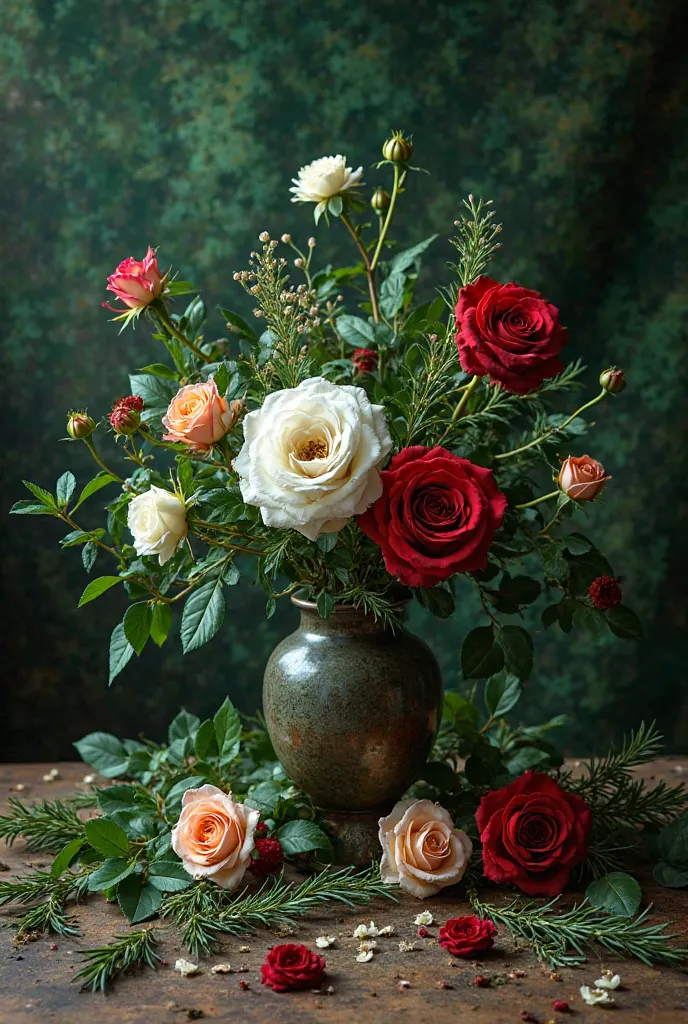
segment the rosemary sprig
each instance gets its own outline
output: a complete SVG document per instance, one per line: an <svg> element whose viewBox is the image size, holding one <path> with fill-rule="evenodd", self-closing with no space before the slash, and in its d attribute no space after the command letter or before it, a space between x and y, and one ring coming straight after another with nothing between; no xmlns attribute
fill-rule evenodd
<svg viewBox="0 0 688 1024"><path fill-rule="evenodd" d="M462 285L467 285L480 276L491 260L495 252L502 245L496 240L502 225L493 223L494 211L490 208L492 200L475 199L473 195L462 201L470 216L461 215L455 223L457 228L457 237L449 240L459 253L458 263L450 265L456 272Z"/></svg>
<svg viewBox="0 0 688 1024"><path fill-rule="evenodd" d="M82 980L82 989L90 989L93 993L99 989L104 992L107 985L112 982L122 973L134 967L146 965L155 970L160 957L153 948L157 940L155 929L143 929L128 934L107 945L82 951L81 955L86 962L73 980Z"/></svg>
<svg viewBox="0 0 688 1024"><path fill-rule="evenodd" d="M19 836L27 840L26 850L30 852L56 852L72 840L84 834L84 826L73 808L59 800L41 802L33 806L27 806L18 799L11 797L9 801L9 814L0 817L0 839L4 839L10 847Z"/></svg>
<svg viewBox="0 0 688 1024"><path fill-rule="evenodd" d="M171 916L181 931L183 941L193 956L208 955L217 947L217 933L242 934L260 928L294 924L294 919L330 901L338 902L353 907L365 906L373 898L379 896L395 899L393 891L381 882L378 867L359 873L350 867L335 871L325 870L298 884L285 882L283 876L265 883L257 893L249 894L244 891L232 896L214 886L201 883L168 897L163 904L161 916Z"/></svg>
<svg viewBox="0 0 688 1024"><path fill-rule="evenodd" d="M25 905L36 903L30 910L19 919L17 937L35 931L49 931L65 935L78 933L78 928L70 922L64 910L64 905L68 900L77 898L86 893L88 870L78 874L66 873L57 878L46 872L36 872L24 878L14 881L0 881L0 906L13 903Z"/></svg>
<svg viewBox="0 0 688 1024"><path fill-rule="evenodd" d="M688 947L670 945L670 941L681 936L666 931L668 924L646 924L652 905L632 919L599 912L585 901L564 912L555 912L560 896L539 907L533 900L521 905L517 899L503 908L481 901L474 889L467 894L476 914L506 928L531 946L539 959L552 967L575 966L586 962L590 945L598 944L608 951L622 958L636 957L648 966L662 965L678 966L688 961Z"/></svg>

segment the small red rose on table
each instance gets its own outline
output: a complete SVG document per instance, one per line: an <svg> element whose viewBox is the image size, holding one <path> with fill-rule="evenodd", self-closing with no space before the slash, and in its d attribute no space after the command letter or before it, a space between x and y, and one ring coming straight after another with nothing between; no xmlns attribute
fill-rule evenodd
<svg viewBox="0 0 688 1024"><path fill-rule="evenodd" d="M454 956L462 958L473 958L476 954L492 947L497 932L493 922L488 919L482 920L474 915L470 915L448 920L439 930L439 944Z"/></svg>
<svg viewBox="0 0 688 1024"><path fill-rule="evenodd" d="M305 945L289 943L273 947L267 955L265 963L261 967L261 982L270 986L274 991L281 992L292 990L316 988L322 980L326 966L324 958L310 951Z"/></svg>

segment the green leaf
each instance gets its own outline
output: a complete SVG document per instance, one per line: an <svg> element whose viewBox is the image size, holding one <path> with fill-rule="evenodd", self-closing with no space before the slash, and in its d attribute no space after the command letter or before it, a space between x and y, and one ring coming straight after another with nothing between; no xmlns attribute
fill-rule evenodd
<svg viewBox="0 0 688 1024"><path fill-rule="evenodd" d="M288 822L277 831L277 838L283 848L285 855L290 856L315 850L322 850L330 852L332 848L330 839L320 828L311 821L297 819Z"/></svg>
<svg viewBox="0 0 688 1024"><path fill-rule="evenodd" d="M358 317L345 314L338 317L335 322L336 329L342 339L348 344L356 348L370 348L375 343L375 337L373 328L369 323Z"/></svg>
<svg viewBox="0 0 688 1024"><path fill-rule="evenodd" d="M343 208L343 201L341 196L334 196L328 200L328 210L332 215L337 217L341 215Z"/></svg>
<svg viewBox="0 0 688 1024"><path fill-rule="evenodd" d="M119 739L112 735L102 732L93 732L73 744L84 762L106 778L111 778L124 773L127 767L128 757L128 752Z"/></svg>
<svg viewBox="0 0 688 1024"><path fill-rule="evenodd" d="M226 363L221 363L214 374L213 378L220 395L223 396L227 390L229 384L230 376L229 370Z"/></svg>
<svg viewBox="0 0 688 1024"><path fill-rule="evenodd" d="M383 282L380 291L380 308L384 316L392 320L402 306L406 279L403 272L392 272Z"/></svg>
<svg viewBox="0 0 688 1024"><path fill-rule="evenodd" d="M97 789L96 794L98 803L102 811L107 815L120 811L132 809L135 806L137 791L136 787L128 784L121 784Z"/></svg>
<svg viewBox="0 0 688 1024"><path fill-rule="evenodd" d="M613 634L622 639L642 639L643 635L642 625L635 612L630 608L622 604L621 604L609 609L604 614L610 629Z"/></svg>
<svg viewBox="0 0 688 1024"><path fill-rule="evenodd" d="M464 640L461 651L461 666L465 678L484 678L492 675L500 671L504 663L504 652L500 646L495 640L493 626L477 627L467 634Z"/></svg>
<svg viewBox="0 0 688 1024"><path fill-rule="evenodd" d="M36 484L26 480L22 480L24 486L43 504L52 508L56 508L56 500L50 492Z"/></svg>
<svg viewBox="0 0 688 1024"><path fill-rule="evenodd" d="M56 491L57 503L63 508L68 504L74 492L76 485L76 481L73 473L67 471L58 478L56 485Z"/></svg>
<svg viewBox="0 0 688 1024"><path fill-rule="evenodd" d="M119 883L117 892L120 909L130 923L134 924L145 920L156 914L162 903L162 892L152 884L143 882L142 876L138 874L131 874Z"/></svg>
<svg viewBox="0 0 688 1024"><path fill-rule="evenodd" d="M564 538L564 546L573 556L584 554L589 551L593 546L589 540L579 533L573 533Z"/></svg>
<svg viewBox="0 0 688 1024"><path fill-rule="evenodd" d="M185 792L189 789L198 788L201 781L197 775L193 775L182 779L173 785L165 797L165 804L166 812L168 808L174 807L180 804Z"/></svg>
<svg viewBox="0 0 688 1024"><path fill-rule="evenodd" d="M172 611L168 603L162 602L155 602L152 607L152 614L150 630L150 634L151 638L158 647L161 647L167 638L173 619Z"/></svg>
<svg viewBox="0 0 688 1024"><path fill-rule="evenodd" d="M540 582L525 575L504 578L500 585L499 590L502 595L509 600L520 606L532 603L539 597L541 590Z"/></svg>
<svg viewBox="0 0 688 1024"><path fill-rule="evenodd" d="M659 836L659 850L661 858L673 867L683 870L688 870L688 811L680 816L681 817L664 827Z"/></svg>
<svg viewBox="0 0 688 1024"><path fill-rule="evenodd" d="M94 541L88 541L84 546L81 553L82 563L86 571L90 572L94 565L98 555L98 548Z"/></svg>
<svg viewBox="0 0 688 1024"><path fill-rule="evenodd" d="M151 609L147 602L138 602L128 607L123 620L123 626L125 638L134 649L138 656L144 648L150 634L152 615Z"/></svg>
<svg viewBox="0 0 688 1024"><path fill-rule="evenodd" d="M520 679L503 669L499 674L491 676L487 681L485 687L485 703L490 716L497 718L506 715L518 702L522 694L522 687Z"/></svg>
<svg viewBox="0 0 688 1024"><path fill-rule="evenodd" d="M586 890L586 897L592 906L614 916L625 917L632 917L638 909L642 898L642 892L639 883L629 874L622 872L612 872L590 883Z"/></svg>
<svg viewBox="0 0 688 1024"><path fill-rule="evenodd" d="M119 857L107 859L101 867L88 876L88 887L90 891L102 891L114 886L132 873L135 867L135 861Z"/></svg>
<svg viewBox="0 0 688 1024"><path fill-rule="evenodd" d="M238 314L225 308L218 307L223 317L230 328L234 328L234 332L254 344L258 344L258 336L245 319Z"/></svg>
<svg viewBox="0 0 688 1024"><path fill-rule="evenodd" d="M143 399L145 408L141 418L145 421L161 416L167 409L178 390L178 382L168 380L149 374L130 374L129 379L131 393Z"/></svg>
<svg viewBox="0 0 688 1024"><path fill-rule="evenodd" d="M84 826L87 839L91 846L106 857L119 857L126 856L129 852L129 841L123 829L112 821L104 817L99 817L87 821Z"/></svg>
<svg viewBox="0 0 688 1024"><path fill-rule="evenodd" d="M656 882L663 887L674 888L681 888L688 887L688 870L676 868L660 860L655 866L653 872L653 876Z"/></svg>
<svg viewBox="0 0 688 1024"><path fill-rule="evenodd" d="M182 709L170 724L168 731L168 739L170 744L177 739L193 738L200 724L200 719L196 716Z"/></svg>
<svg viewBox="0 0 688 1024"><path fill-rule="evenodd" d="M72 511L72 513L78 509L85 500L105 486L111 483L117 483L116 478L109 473L105 472L101 472L86 484L81 493L77 502Z"/></svg>
<svg viewBox="0 0 688 1024"><path fill-rule="evenodd" d="M193 293L197 291L192 282L186 281L173 280L168 282L166 285L166 291L168 295L175 296Z"/></svg>
<svg viewBox="0 0 688 1024"><path fill-rule="evenodd" d="M533 747L524 747L516 752L516 754L507 762L506 767L509 774L516 776L520 776L526 771L550 762L550 754L546 751Z"/></svg>
<svg viewBox="0 0 688 1024"><path fill-rule="evenodd" d="M134 649L125 636L123 623L119 623L114 629L111 636L109 650L109 684L111 685L115 678L125 667L134 655Z"/></svg>
<svg viewBox="0 0 688 1024"><path fill-rule="evenodd" d="M338 533L322 533L317 538L316 543L319 549L325 553L328 553L333 550L337 543Z"/></svg>
<svg viewBox="0 0 688 1024"><path fill-rule="evenodd" d="M466 760L464 771L466 778L472 785L481 786L489 786L493 784L496 778L504 769L499 749L484 741L477 748Z"/></svg>
<svg viewBox="0 0 688 1024"><path fill-rule="evenodd" d="M182 616L180 632L183 650L185 654L197 649L209 641L216 634L223 622L225 611L225 603L221 580L213 580L193 592L186 601Z"/></svg>
<svg viewBox="0 0 688 1024"><path fill-rule="evenodd" d="M455 609L455 598L451 592L440 586L429 588L417 587L414 592L417 599L422 606L427 608L432 614L441 619L446 619L452 616Z"/></svg>
<svg viewBox="0 0 688 1024"><path fill-rule="evenodd" d="M226 698L223 704L213 718L216 739L221 766L225 766L233 761L239 752L241 733L241 723L240 716L230 700Z"/></svg>
<svg viewBox="0 0 688 1024"><path fill-rule="evenodd" d="M541 617L542 624L545 629L552 625L559 620L559 604L547 606L542 612Z"/></svg>
<svg viewBox="0 0 688 1024"><path fill-rule="evenodd" d="M215 731L215 726L213 721L209 719L201 723L196 733L195 740L195 750L196 754L200 759L205 760L208 758L218 756L218 748Z"/></svg>
<svg viewBox="0 0 688 1024"><path fill-rule="evenodd" d="M318 613L322 619L328 619L334 610L336 604L336 600L333 595L323 591L318 595L316 603Z"/></svg>
<svg viewBox="0 0 688 1024"><path fill-rule="evenodd" d="M522 680L528 679L533 668L533 642L529 633L523 627L507 625L500 632L499 637L504 653L504 658L507 668Z"/></svg>
<svg viewBox="0 0 688 1024"><path fill-rule="evenodd" d="M10 514L29 515L57 515L56 510L52 507L42 504L37 504L29 500L20 500L14 504L10 510Z"/></svg>
<svg viewBox="0 0 688 1024"><path fill-rule="evenodd" d="M139 373L152 375L163 379L179 381L179 372L164 364L160 363L153 363L139 369Z"/></svg>
<svg viewBox="0 0 688 1024"><path fill-rule="evenodd" d="M399 273L409 269L438 236L436 233L412 247L397 253L389 263L389 274Z"/></svg>
<svg viewBox="0 0 688 1024"><path fill-rule="evenodd" d="M185 870L180 860L173 860L159 859L150 864L148 870L148 879L151 885L163 892L176 892L187 888L193 883L193 879Z"/></svg>
<svg viewBox="0 0 688 1024"><path fill-rule="evenodd" d="M69 866L77 854L85 844L87 840L85 836L80 836L67 843L55 858L51 866L51 874L53 878L59 878Z"/></svg>
<svg viewBox="0 0 688 1024"><path fill-rule="evenodd" d="M123 580L117 576L103 576L95 579L90 582L84 591L77 606L81 607L97 598L114 586Z"/></svg>

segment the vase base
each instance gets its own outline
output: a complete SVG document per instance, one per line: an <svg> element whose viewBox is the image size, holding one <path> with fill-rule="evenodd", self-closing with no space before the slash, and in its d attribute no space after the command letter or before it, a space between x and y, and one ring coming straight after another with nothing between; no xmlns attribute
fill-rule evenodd
<svg viewBox="0 0 688 1024"><path fill-rule="evenodd" d="M341 866L349 866L364 867L379 861L382 853L378 836L379 819L387 813L390 808L381 808L376 810L356 812L321 810L321 814L328 827L328 831L332 839L334 850L334 864Z"/></svg>

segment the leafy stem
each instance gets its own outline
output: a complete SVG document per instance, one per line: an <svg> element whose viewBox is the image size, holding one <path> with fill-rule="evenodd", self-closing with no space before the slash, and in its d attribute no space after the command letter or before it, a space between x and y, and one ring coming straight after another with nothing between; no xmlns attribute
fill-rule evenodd
<svg viewBox="0 0 688 1024"><path fill-rule="evenodd" d="M386 216L381 228L378 240L370 265L370 269L371 273L375 271L381 254L383 245L393 216L397 199L401 191L406 174L406 170L401 171L399 163L394 163L394 178L392 194Z"/></svg>
<svg viewBox="0 0 688 1024"><path fill-rule="evenodd" d="M441 444L450 433L454 425L461 415L469 399L475 388L481 379L481 375L475 375L465 387L461 398L455 409L450 421L447 427L441 437L438 443Z"/></svg>
<svg viewBox="0 0 688 1024"><path fill-rule="evenodd" d="M103 461L96 449L92 437L84 438L84 441L88 448L93 458L103 471L107 473L120 483L125 483L124 478L121 477L107 466Z"/></svg>
<svg viewBox="0 0 688 1024"><path fill-rule="evenodd" d="M365 265L373 316L375 322L379 322L380 318L378 302L375 285L374 276L374 270L365 247L362 242L356 229L346 214L342 212L339 217L350 233L354 241L362 256Z"/></svg>
<svg viewBox="0 0 688 1024"><path fill-rule="evenodd" d="M538 445L554 434L566 428L576 417L602 400L608 393L606 389L602 389L600 393L594 398L582 406L573 413L561 424L550 428L544 433L528 443L510 451L497 454L495 459L503 459L511 457Z"/></svg>
<svg viewBox="0 0 688 1024"><path fill-rule="evenodd" d="M533 507L544 501L557 497L562 492L558 489L536 498L528 502L516 505L516 509L525 509Z"/></svg>
<svg viewBox="0 0 688 1024"><path fill-rule="evenodd" d="M212 361L212 357L205 354L188 338L180 331L170 316L163 302L157 299L150 307L159 324L173 337L187 348L200 360L207 363Z"/></svg>

